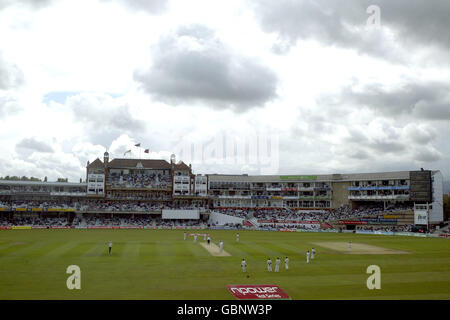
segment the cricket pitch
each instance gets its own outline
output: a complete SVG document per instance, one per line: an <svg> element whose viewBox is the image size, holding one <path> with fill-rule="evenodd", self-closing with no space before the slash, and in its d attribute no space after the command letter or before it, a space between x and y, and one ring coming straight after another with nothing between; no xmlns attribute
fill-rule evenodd
<svg viewBox="0 0 450 320"><path fill-rule="evenodd" d="M351 243L351 247L350 249L347 242L313 242L313 244L322 247L336 251L346 254L409 254L409 252L390 249L359 243Z"/></svg>
<svg viewBox="0 0 450 320"><path fill-rule="evenodd" d="M200 245L204 248L213 256L231 256L231 254L230 254L224 250L223 249L221 253L220 251L220 248L215 244L211 242L210 244L209 244L205 242L201 242Z"/></svg>

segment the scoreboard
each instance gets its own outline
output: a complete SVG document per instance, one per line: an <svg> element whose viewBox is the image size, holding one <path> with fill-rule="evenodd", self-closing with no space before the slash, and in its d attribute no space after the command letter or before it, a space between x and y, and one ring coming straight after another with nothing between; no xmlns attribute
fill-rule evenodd
<svg viewBox="0 0 450 320"><path fill-rule="evenodd" d="M432 202L432 191L431 170L425 170L423 171L410 171L410 200L416 202Z"/></svg>

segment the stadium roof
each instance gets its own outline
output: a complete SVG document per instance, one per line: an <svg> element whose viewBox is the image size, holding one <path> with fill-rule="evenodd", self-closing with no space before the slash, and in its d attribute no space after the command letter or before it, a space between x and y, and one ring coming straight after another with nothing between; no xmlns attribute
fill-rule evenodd
<svg viewBox="0 0 450 320"><path fill-rule="evenodd" d="M190 169L191 168L182 161L178 162L178 163L174 165L174 169L177 170L185 170L189 171Z"/></svg>
<svg viewBox="0 0 450 320"><path fill-rule="evenodd" d="M86 183L63 182L53 182L33 181L22 181L4 180L0 180L0 185L14 185L21 186L19 185L34 186L58 186L62 187L66 186L71 187L86 187Z"/></svg>
<svg viewBox="0 0 450 320"><path fill-rule="evenodd" d="M87 166L90 169L103 169L104 167L104 165L102 161L98 158L95 160Z"/></svg>
<svg viewBox="0 0 450 320"><path fill-rule="evenodd" d="M165 160L147 159L122 159L118 158L120 159L114 159L109 162L108 165L109 168L134 168L155 169L171 169L171 165ZM142 167L139 165L141 163Z"/></svg>
<svg viewBox="0 0 450 320"><path fill-rule="evenodd" d="M296 182L319 181L317 182L326 181L335 181L372 180L406 179L409 179L409 175L410 171L400 171L396 172L365 173L349 174L339 174L317 175L259 175L255 176L243 175L232 175L210 174L209 177L209 181L234 182L252 182L256 183L261 182Z"/></svg>

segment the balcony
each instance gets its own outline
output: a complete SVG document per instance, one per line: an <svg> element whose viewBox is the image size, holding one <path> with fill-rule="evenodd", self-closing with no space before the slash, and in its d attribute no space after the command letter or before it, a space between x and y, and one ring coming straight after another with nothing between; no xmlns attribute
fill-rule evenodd
<svg viewBox="0 0 450 320"><path fill-rule="evenodd" d="M314 196L299 196L298 199L301 200L309 200L313 201L314 200Z"/></svg>
<svg viewBox="0 0 450 320"><path fill-rule="evenodd" d="M266 188L263 186L253 186L252 185L251 190L264 191L265 191Z"/></svg>
<svg viewBox="0 0 450 320"><path fill-rule="evenodd" d="M405 186L355 186L347 187L347 190L352 191L365 191L384 190L409 190L411 186L407 185L403 185Z"/></svg>
<svg viewBox="0 0 450 320"><path fill-rule="evenodd" d="M409 195L374 195L370 196L366 195L349 195L348 198L350 200L409 200Z"/></svg>
<svg viewBox="0 0 450 320"><path fill-rule="evenodd" d="M300 186L298 187L298 191L314 191L315 188L311 186L310 187L306 187Z"/></svg>
<svg viewBox="0 0 450 320"><path fill-rule="evenodd" d="M251 199L252 197L253 196L247 195L233 195L235 196L227 195L215 195L212 197L222 199Z"/></svg>
<svg viewBox="0 0 450 320"><path fill-rule="evenodd" d="M50 195L53 196L86 196L86 192L51 192Z"/></svg>
<svg viewBox="0 0 450 320"><path fill-rule="evenodd" d="M329 191L333 189L329 186L316 186L315 188L314 186L314 191Z"/></svg>
<svg viewBox="0 0 450 320"><path fill-rule="evenodd" d="M323 196L316 196L315 195L314 200L331 200L332 198L332 196L330 195L327 195Z"/></svg>

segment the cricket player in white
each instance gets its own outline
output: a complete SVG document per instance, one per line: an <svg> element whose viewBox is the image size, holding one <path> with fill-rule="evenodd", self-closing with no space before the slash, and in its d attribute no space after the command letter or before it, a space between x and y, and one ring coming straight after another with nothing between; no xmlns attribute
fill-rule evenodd
<svg viewBox="0 0 450 320"><path fill-rule="evenodd" d="M349 241L348 244L348 249L351 250L351 241Z"/></svg>
<svg viewBox="0 0 450 320"><path fill-rule="evenodd" d="M197 236L195 233L194 238L194 243L198 242L197 241Z"/></svg>
<svg viewBox="0 0 450 320"><path fill-rule="evenodd" d="M241 263L242 271L245 272L246 272L246 267L247 265L245 259L243 259Z"/></svg>
<svg viewBox="0 0 450 320"><path fill-rule="evenodd" d="M220 251L221 254L223 250L223 241L220 241L219 245Z"/></svg>
<svg viewBox="0 0 450 320"><path fill-rule="evenodd" d="M272 272L272 263L270 258L268 258L267 263L267 268L269 272Z"/></svg>
<svg viewBox="0 0 450 320"><path fill-rule="evenodd" d="M187 236L186 232L184 232L184 240L186 240Z"/></svg>
<svg viewBox="0 0 450 320"><path fill-rule="evenodd" d="M239 242L239 233L237 233L236 237L236 241Z"/></svg>
<svg viewBox="0 0 450 320"><path fill-rule="evenodd" d="M316 252L314 248L312 248L311 253L311 259L314 259L315 255Z"/></svg>
<svg viewBox="0 0 450 320"><path fill-rule="evenodd" d="M289 259L287 256L285 259L285 269L288 270L289 266Z"/></svg>
<svg viewBox="0 0 450 320"><path fill-rule="evenodd" d="M207 235L205 233L204 235L204 241L208 240L207 239Z"/></svg>
<svg viewBox="0 0 450 320"><path fill-rule="evenodd" d="M306 254L306 259L307 263L309 263L310 255L309 249Z"/></svg>
<svg viewBox="0 0 450 320"><path fill-rule="evenodd" d="M277 257L275 265L275 272L279 272L279 268L281 261L279 258L280 257Z"/></svg>

